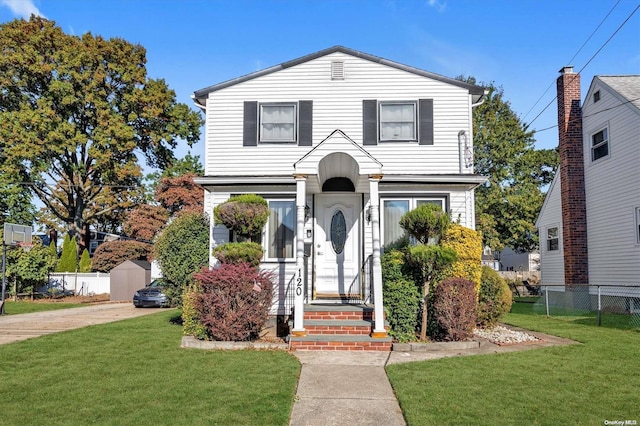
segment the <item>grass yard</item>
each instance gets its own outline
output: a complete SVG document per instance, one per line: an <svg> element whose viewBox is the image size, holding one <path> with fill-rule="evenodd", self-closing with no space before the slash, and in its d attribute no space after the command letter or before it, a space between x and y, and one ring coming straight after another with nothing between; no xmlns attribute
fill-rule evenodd
<svg viewBox="0 0 640 426"><path fill-rule="evenodd" d="M56 424L73 425L100 424L108 425L155 424L198 425L286 425L289 419L300 369L298 361L288 353L273 351L207 351L179 348L182 328L169 322L177 311L171 310L143 317L70 331L0 346L0 423L28 425Z"/></svg>
<svg viewBox="0 0 640 426"><path fill-rule="evenodd" d="M76 303L54 302L39 302L35 303L30 301L7 301L5 303L5 314L10 315L20 314L44 311L53 310L72 308L84 306L88 306L86 304Z"/></svg>
<svg viewBox="0 0 640 426"><path fill-rule="evenodd" d="M387 366L387 372L409 425L446 424L561 424L602 425L607 420L640 420L639 390L640 386L640 334L638 330L624 330L585 324L592 324L590 317L545 317L532 312L533 304L517 304L504 321L509 324L575 340L582 344L510 353L462 357Z"/></svg>

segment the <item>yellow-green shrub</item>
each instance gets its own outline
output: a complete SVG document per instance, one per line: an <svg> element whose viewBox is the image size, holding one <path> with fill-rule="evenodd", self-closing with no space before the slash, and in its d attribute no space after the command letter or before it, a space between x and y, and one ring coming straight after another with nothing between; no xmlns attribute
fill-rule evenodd
<svg viewBox="0 0 640 426"><path fill-rule="evenodd" d="M512 294L508 285L497 272L486 266L482 268L482 276L479 297L477 325L489 328L495 326L500 319L511 309L512 299Z"/></svg>
<svg viewBox="0 0 640 426"><path fill-rule="evenodd" d="M452 223L443 236L440 242L442 247L454 249L458 255L456 261L443 269L441 278L453 277L462 278L472 281L475 285L477 295L480 287L482 271L482 238L478 232L455 223Z"/></svg>
<svg viewBox="0 0 640 426"><path fill-rule="evenodd" d="M191 284L184 292L182 298L182 315L183 335L189 336L193 336L201 340L207 339L207 334L206 327L200 322L196 305L197 301L200 296L200 292L195 284Z"/></svg>

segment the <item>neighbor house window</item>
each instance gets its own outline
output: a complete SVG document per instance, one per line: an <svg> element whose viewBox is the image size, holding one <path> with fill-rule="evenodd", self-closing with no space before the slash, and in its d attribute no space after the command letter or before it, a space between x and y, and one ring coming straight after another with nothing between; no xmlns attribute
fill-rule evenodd
<svg viewBox="0 0 640 426"><path fill-rule="evenodd" d="M591 153L592 155L592 162L604 157L608 156L609 152L608 145L608 130L609 129L605 128L592 135L591 141L592 141Z"/></svg>
<svg viewBox="0 0 640 426"><path fill-rule="evenodd" d="M596 91L593 95L593 102L595 103L599 101L600 99L600 91Z"/></svg>
<svg viewBox="0 0 640 426"><path fill-rule="evenodd" d="M416 102L380 102L380 141L415 141L417 133L416 128L417 106Z"/></svg>
<svg viewBox="0 0 640 426"><path fill-rule="evenodd" d="M297 116L295 103L289 104L260 104L260 142L296 142L296 128L297 130L296 120Z"/></svg>
<svg viewBox="0 0 640 426"><path fill-rule="evenodd" d="M292 200L268 200L270 214L266 228L265 236L264 240L266 244L266 257L270 259L289 259L294 257L294 230L296 225L295 216L295 202Z"/></svg>
<svg viewBox="0 0 640 426"><path fill-rule="evenodd" d="M547 251L555 251L559 250L559 240L558 227L552 227L547 229Z"/></svg>
<svg viewBox="0 0 640 426"><path fill-rule="evenodd" d="M636 207L635 211L636 221L635 219L636 237L637 241L636 239L637 244L640 244L640 207Z"/></svg>
<svg viewBox="0 0 640 426"><path fill-rule="evenodd" d="M400 225L400 218L409 211L423 204L434 204L439 205L442 209L446 211L446 201L444 197L440 198L422 198L410 197L406 198L382 199L382 243L386 246L397 242L407 235Z"/></svg>

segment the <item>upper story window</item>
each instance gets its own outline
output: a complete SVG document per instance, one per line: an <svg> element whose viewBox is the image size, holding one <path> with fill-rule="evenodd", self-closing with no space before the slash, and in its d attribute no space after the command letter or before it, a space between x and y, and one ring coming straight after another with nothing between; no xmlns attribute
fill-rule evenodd
<svg viewBox="0 0 640 426"><path fill-rule="evenodd" d="M296 106L295 102L290 104L260 104L260 142L296 142L296 137L297 121Z"/></svg>
<svg viewBox="0 0 640 426"><path fill-rule="evenodd" d="M380 102L379 122L380 128L379 132L381 141L415 141L417 130L416 126L417 112L417 106L416 102Z"/></svg>
<svg viewBox="0 0 640 426"><path fill-rule="evenodd" d="M591 156L593 162L601 158L608 156L609 152L608 139L608 130L609 129L605 128L592 135L591 140Z"/></svg>
<svg viewBox="0 0 640 426"><path fill-rule="evenodd" d="M558 227L552 227L547 229L547 251L555 251L559 250L559 231Z"/></svg>
<svg viewBox="0 0 640 426"><path fill-rule="evenodd" d="M300 146L313 146L313 100L300 100L296 102L268 102L260 103L256 101L244 101L242 129L242 145L246 147L256 147L259 143L296 143Z"/></svg>
<svg viewBox="0 0 640 426"><path fill-rule="evenodd" d="M593 102L595 103L599 101L600 99L600 91L596 91L593 95Z"/></svg>
<svg viewBox="0 0 640 426"><path fill-rule="evenodd" d="M375 99L364 99L363 104L363 145L376 145L380 142L413 142L417 141L419 145L434 145L434 99L423 99L404 101L379 101Z"/></svg>

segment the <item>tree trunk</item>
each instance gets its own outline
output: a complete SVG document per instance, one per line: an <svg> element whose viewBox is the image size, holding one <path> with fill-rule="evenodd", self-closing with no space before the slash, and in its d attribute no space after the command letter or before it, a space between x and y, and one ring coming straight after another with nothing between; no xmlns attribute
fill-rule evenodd
<svg viewBox="0 0 640 426"><path fill-rule="evenodd" d="M427 334L428 312L428 308L427 304L428 302L429 288L430 282L425 280L424 287L424 292L423 290L424 295L423 299L422 316L421 335L420 337L424 342L427 338Z"/></svg>

